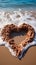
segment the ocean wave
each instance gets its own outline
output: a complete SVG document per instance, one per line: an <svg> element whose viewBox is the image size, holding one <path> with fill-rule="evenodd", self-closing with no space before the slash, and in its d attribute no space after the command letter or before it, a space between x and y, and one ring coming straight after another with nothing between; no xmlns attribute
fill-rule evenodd
<svg viewBox="0 0 36 65"><path fill-rule="evenodd" d="M24 7L31 6L35 6L36 8L36 0L0 0L0 7L6 8L4 7L8 8L6 7L21 7L22 5L22 7L26 6Z"/></svg>

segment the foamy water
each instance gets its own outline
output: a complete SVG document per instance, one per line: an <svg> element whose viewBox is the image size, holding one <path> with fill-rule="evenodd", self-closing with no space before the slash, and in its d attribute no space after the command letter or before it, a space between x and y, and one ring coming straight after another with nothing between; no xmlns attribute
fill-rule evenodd
<svg viewBox="0 0 36 65"><path fill-rule="evenodd" d="M25 46L23 50L25 50L29 47L33 45L36 45L36 11L25 11L20 9L18 10L12 10L14 11L9 10L11 11L7 10L9 11L4 10L0 10L0 46L4 46L7 47L13 56L16 56L16 52L12 51L14 50L10 48L12 47L6 42L5 41L3 42L1 34L1 30L3 29L5 25L10 24L12 24L10 23L14 24L18 26L22 24L22 23L26 23L29 24L34 28L35 32L35 37L33 41L34 42L29 43L31 44L26 45L26 48ZM22 58L23 52L20 57L18 58Z"/></svg>

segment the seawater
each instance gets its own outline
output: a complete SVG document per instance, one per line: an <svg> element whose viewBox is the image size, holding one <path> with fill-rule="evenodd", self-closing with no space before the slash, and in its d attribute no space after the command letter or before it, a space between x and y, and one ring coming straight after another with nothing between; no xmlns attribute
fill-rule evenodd
<svg viewBox="0 0 36 65"><path fill-rule="evenodd" d="M36 7L36 0L0 0L0 7L3 8L8 8L8 7L12 8L15 7L13 8L18 7Z"/></svg>
<svg viewBox="0 0 36 65"><path fill-rule="evenodd" d="M34 39L33 42L31 42L31 44L28 45L25 47L24 48L21 55L19 58L22 58L23 52L24 51L24 54L27 48L30 47L31 45L36 45L36 0L0 0L0 46L4 46L7 47L13 56L16 56L16 52L13 51L13 49L11 49L10 45L8 43L2 40L1 32L5 25L7 25L7 24L14 24L18 26L24 23L31 25L34 28L35 31L35 38ZM18 15L21 16L19 18L17 17ZM25 49L25 50L24 50Z"/></svg>

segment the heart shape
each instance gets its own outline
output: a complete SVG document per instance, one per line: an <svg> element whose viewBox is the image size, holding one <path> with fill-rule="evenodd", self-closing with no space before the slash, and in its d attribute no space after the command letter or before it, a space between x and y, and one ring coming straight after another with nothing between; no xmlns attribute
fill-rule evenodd
<svg viewBox="0 0 36 65"><path fill-rule="evenodd" d="M11 49L12 47L15 52L16 50L16 56L20 55L23 48L24 47L28 44L30 43L28 42L32 42L34 37L35 32L34 31L33 27L28 24L23 23L23 24L19 26L19 27L13 24L6 25L3 29L2 32L3 40L8 42L11 46Z"/></svg>

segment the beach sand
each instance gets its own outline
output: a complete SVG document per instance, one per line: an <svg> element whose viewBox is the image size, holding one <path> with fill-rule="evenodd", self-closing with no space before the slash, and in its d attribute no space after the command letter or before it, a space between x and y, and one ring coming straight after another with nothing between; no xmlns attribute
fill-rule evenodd
<svg viewBox="0 0 36 65"><path fill-rule="evenodd" d="M35 64L36 65L36 46L32 47L28 50L26 54L23 58L22 60L19 60L15 57L11 55L7 48L3 47L0 47L0 65L4 65L2 64L7 65L34 65Z"/></svg>
<svg viewBox="0 0 36 65"><path fill-rule="evenodd" d="M31 42L31 44L34 43L35 45L36 42L36 11L26 11L19 9L20 10L15 11L17 10L13 11L9 10L11 11L7 10L9 11L4 10L0 10L0 65L36 65L36 46L34 46L28 49L28 50L24 57L20 60L17 58L13 56L13 52L11 55L10 50L8 50L8 46L4 45L6 46L1 46L3 42L1 38L1 31L5 25L13 23L11 24L14 24L18 26L22 24L22 23L26 23L29 24L34 28L35 32L35 38L34 39L35 41ZM7 43L6 42L6 44L7 44ZM7 47L7 48L6 49L6 47Z"/></svg>

